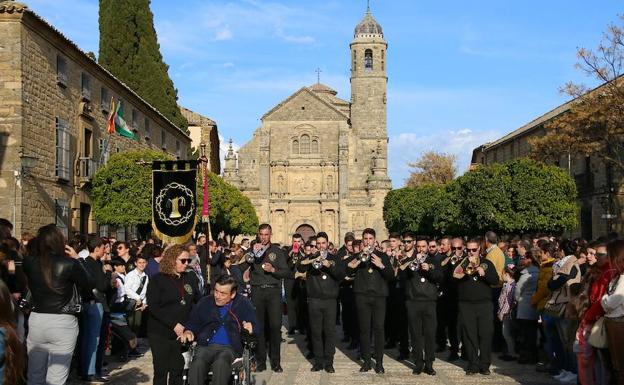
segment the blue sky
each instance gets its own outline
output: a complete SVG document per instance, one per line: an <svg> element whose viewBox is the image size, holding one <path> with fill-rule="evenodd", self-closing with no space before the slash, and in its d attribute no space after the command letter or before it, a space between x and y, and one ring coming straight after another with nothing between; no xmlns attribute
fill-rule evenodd
<svg viewBox="0 0 624 385"><path fill-rule="evenodd" d="M485 1L371 0L372 12L382 26L389 45L387 65L389 78L388 95L389 172L395 187L401 187L409 174L407 162L416 160L423 151L433 150L456 154L460 174L468 167L472 149L482 143L498 138L567 100L558 90L567 81L595 84L574 67L577 47L595 48L609 23L617 22L623 6L616 0ZM151 5L162 53L178 90L180 103L217 121L224 146L230 137L237 145L245 143L260 124L260 116L301 87L316 82L316 67L322 70L321 81L337 90L343 99L349 99L349 44L353 36L353 29L364 15L366 0L235 0L189 0L177 1L153 0ZM24 0L32 9L59 29L86 51L98 51L97 0Z"/></svg>

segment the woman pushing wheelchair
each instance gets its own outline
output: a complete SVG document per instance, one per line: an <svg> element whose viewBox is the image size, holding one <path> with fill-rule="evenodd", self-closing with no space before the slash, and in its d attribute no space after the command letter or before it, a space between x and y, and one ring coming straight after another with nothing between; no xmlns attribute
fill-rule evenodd
<svg viewBox="0 0 624 385"><path fill-rule="evenodd" d="M256 312L250 300L241 295L237 295L237 283L232 277L222 276L217 279L212 296L203 297L193 308L188 321L184 323L185 331L179 338L183 343L196 340L197 344L193 360L188 373L190 385L202 385L206 382L209 372L212 372L211 385L225 385L229 383L232 373L232 363L243 354L243 337L252 334L257 328Z"/></svg>

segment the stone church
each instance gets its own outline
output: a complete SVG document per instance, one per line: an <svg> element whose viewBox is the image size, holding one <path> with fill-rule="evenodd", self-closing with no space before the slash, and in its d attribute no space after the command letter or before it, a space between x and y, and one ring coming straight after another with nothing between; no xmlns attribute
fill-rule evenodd
<svg viewBox="0 0 624 385"><path fill-rule="evenodd" d="M385 196L392 186L387 173L387 74L386 67L387 45L380 25L368 9L363 19L355 28L354 38L350 44L351 80L351 102L339 98L336 91L321 83L301 88L266 113L261 119L262 124L254 133L252 139L235 153L231 146L225 157L224 178L249 197L256 210L261 223L266 222L272 224L275 242L288 243L292 234L301 233L305 238L323 230L335 244L340 244L346 232L353 231L359 237L365 227L375 228L379 239L384 239L387 235L382 213Z"/></svg>

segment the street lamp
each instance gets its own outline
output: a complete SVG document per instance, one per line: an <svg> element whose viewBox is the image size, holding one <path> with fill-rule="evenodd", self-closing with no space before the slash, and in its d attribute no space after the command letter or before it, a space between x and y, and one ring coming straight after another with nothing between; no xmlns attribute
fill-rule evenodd
<svg viewBox="0 0 624 385"><path fill-rule="evenodd" d="M23 178L27 177L35 166L39 158L38 157L24 154L23 150L20 150L19 154L20 162L20 169L18 172L18 178L22 179Z"/></svg>

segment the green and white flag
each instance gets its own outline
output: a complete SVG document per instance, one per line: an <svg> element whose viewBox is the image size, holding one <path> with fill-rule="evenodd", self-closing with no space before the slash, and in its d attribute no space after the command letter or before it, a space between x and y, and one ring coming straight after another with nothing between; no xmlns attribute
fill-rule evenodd
<svg viewBox="0 0 624 385"><path fill-rule="evenodd" d="M112 130L114 124L114 131L118 133L119 135L136 140L137 139L134 133L129 127L124 119L123 112L123 106L120 100L115 106L114 100L111 115L109 118L108 132L113 134Z"/></svg>

